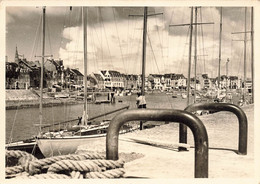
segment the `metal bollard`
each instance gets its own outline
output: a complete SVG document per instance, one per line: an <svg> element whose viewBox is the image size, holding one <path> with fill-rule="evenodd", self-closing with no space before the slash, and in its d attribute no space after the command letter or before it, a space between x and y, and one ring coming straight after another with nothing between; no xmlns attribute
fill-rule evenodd
<svg viewBox="0 0 260 184"><path fill-rule="evenodd" d="M111 120L106 137L106 158L110 160L118 160L118 139L120 127L125 123L129 121L145 120L150 121L159 121L178 122L183 123L188 126L191 130L194 136L195 148L195 178L208 178L208 136L205 127L199 118L189 112L181 110L176 110L164 109L166 110L158 109L135 109L133 110L128 110L121 113L116 116Z"/></svg>
<svg viewBox="0 0 260 184"><path fill-rule="evenodd" d="M246 115L243 110L239 107L233 104L227 103L198 103L196 104L192 104L185 108L186 111L193 112L199 110L214 110L219 112L220 111L228 111L233 113L237 116L239 123L239 134L238 153L240 155L246 155L247 153L247 134L248 124ZM187 143L187 130L185 130L185 126L184 128L180 128L179 137L180 138L179 142L182 143Z"/></svg>

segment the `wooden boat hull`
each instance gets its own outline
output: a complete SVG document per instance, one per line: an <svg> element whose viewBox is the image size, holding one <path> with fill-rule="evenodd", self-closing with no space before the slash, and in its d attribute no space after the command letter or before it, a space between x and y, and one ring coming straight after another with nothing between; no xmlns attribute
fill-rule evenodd
<svg viewBox="0 0 260 184"><path fill-rule="evenodd" d="M18 150L27 152L34 155L35 157L39 159L44 158L44 156L36 143L36 141L34 141L26 143L22 141L18 141L18 142L11 143L6 145L5 148L8 150Z"/></svg>
<svg viewBox="0 0 260 184"><path fill-rule="evenodd" d="M40 149L42 153L45 157L50 157L60 155L64 155L71 154L75 153L78 147L82 145L93 144L93 142L98 141L105 141L106 137L106 134L101 134L97 135L79 136L69 136L61 138L39 138L35 141L37 141L37 144Z"/></svg>
<svg viewBox="0 0 260 184"><path fill-rule="evenodd" d="M99 143L103 141L105 146L106 137L106 133L102 133L104 132L102 130L100 134L88 135L79 135L69 136L50 138L37 138L36 141L39 148L44 156L45 157L50 157L60 155L64 155L71 154L75 153L79 146L84 145L91 145L92 147L96 144L94 143ZM119 133L120 134L124 134L139 129L139 127L131 128L133 127L123 126ZM101 130L103 129L98 129Z"/></svg>

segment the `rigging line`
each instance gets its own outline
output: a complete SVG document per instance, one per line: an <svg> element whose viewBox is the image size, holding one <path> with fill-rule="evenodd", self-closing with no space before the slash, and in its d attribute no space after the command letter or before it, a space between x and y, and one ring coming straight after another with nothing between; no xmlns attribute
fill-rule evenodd
<svg viewBox="0 0 260 184"><path fill-rule="evenodd" d="M49 25L48 16L46 16L47 30L48 34L47 35L49 43L50 49L50 53L52 56L52 48L50 38L50 32Z"/></svg>
<svg viewBox="0 0 260 184"><path fill-rule="evenodd" d="M75 67L77 62L78 56L79 53L77 52L79 49L79 42L80 38L81 37L77 36L75 47L74 51L75 49L75 52L73 54L73 63ZM81 14L82 12L76 15L79 17L74 18L77 20L75 21L81 22L80 18L82 17ZM77 29L77 35L83 35L78 33L80 33L80 29Z"/></svg>
<svg viewBox="0 0 260 184"><path fill-rule="evenodd" d="M172 24L172 19L174 11L174 9L171 14L170 24Z"/></svg>
<svg viewBox="0 0 260 184"><path fill-rule="evenodd" d="M159 40L159 44L160 43L162 58L163 56L162 43L162 39L160 37L158 25L157 20L157 19L155 16L156 29Z"/></svg>
<svg viewBox="0 0 260 184"><path fill-rule="evenodd" d="M13 137L14 124L15 126L16 119L18 112L18 108L21 104L20 100L19 99L18 105L15 112L14 119L12 125L11 132L9 138L9 143L8 141L9 145L12 141Z"/></svg>
<svg viewBox="0 0 260 184"><path fill-rule="evenodd" d="M102 17L102 16L101 14L102 24L104 30L106 41L106 42L108 49L109 54L111 63L112 63L112 58L109 45L107 37L106 31Z"/></svg>
<svg viewBox="0 0 260 184"><path fill-rule="evenodd" d="M138 40L137 45L136 49L137 47L137 49L135 53L137 54L131 54L131 55L133 59L133 61L138 61L139 52L142 39L142 33L140 30L139 35L139 39L137 34L137 42ZM135 22L132 36L131 40L132 40L131 48L135 48L135 42L134 44L135 40L134 36L136 32L137 27L136 29L137 24L136 17L135 19L134 23ZM142 68L139 67L135 67L140 69ZM140 65L139 61L138 64L139 65ZM131 65L129 66L133 66L135 65Z"/></svg>
<svg viewBox="0 0 260 184"><path fill-rule="evenodd" d="M158 64L159 63L157 63L155 55L153 49L150 38L149 33L147 33L147 35L149 42L150 46L154 59L157 69L159 73L160 75L161 73L159 69Z"/></svg>
<svg viewBox="0 0 260 184"><path fill-rule="evenodd" d="M136 57L135 61L138 61L138 57L140 53L141 52L137 52L140 51L140 47L142 46L142 41L143 35L141 31L140 32L139 39L139 43L138 44ZM139 69L142 70L142 68L140 67L142 67L141 63L138 64L140 65Z"/></svg>
<svg viewBox="0 0 260 184"><path fill-rule="evenodd" d="M181 65L181 60L179 60L178 63L178 67L177 67L179 74L182 70L182 66L184 65ZM185 13L184 8L182 8L182 14L181 18L182 16L181 22L183 22L184 18L184 11ZM179 37L178 44L179 46L181 44L181 40ZM186 42L185 43L187 43L187 39ZM180 29L182 29L181 27ZM185 45L186 48L186 44ZM177 29L178 29L178 28L177 27ZM181 66L181 67L180 68L180 66Z"/></svg>
<svg viewBox="0 0 260 184"><path fill-rule="evenodd" d="M52 113L52 123L54 127L54 113L53 109L54 103L54 98L52 98L51 111L52 109L51 113L52 111L51 115Z"/></svg>
<svg viewBox="0 0 260 184"><path fill-rule="evenodd" d="M130 27L129 29L130 25L129 26L130 22L130 18L128 15L127 22L127 50L126 51L127 55L126 53L127 58L126 56L127 64L128 72L130 72L130 70L129 66L131 61L130 59L131 57L130 58L129 45L129 41L130 43L129 36L131 39L130 35L131 37L131 33L129 31ZM132 48L131 46L130 48ZM132 45L132 42L131 43Z"/></svg>
<svg viewBox="0 0 260 184"><path fill-rule="evenodd" d="M129 67L129 56L128 58L129 53L128 48L129 50L129 17L128 15L127 22L127 45L126 54L127 58L126 56L126 63L128 69ZM128 71L129 73L129 70Z"/></svg>
<svg viewBox="0 0 260 184"><path fill-rule="evenodd" d="M131 28L128 27L128 34L127 47L128 63L129 73L130 71L130 67L131 59L132 61L135 55L133 55L131 51L133 50L129 49L130 48L128 47L133 48L134 38L134 34L136 26L136 22L134 19L133 24L133 29L131 29L133 31L129 33L129 29ZM128 26L130 26L129 23L130 25L130 18L132 18L128 16ZM130 47L129 45L130 42Z"/></svg>
<svg viewBox="0 0 260 184"><path fill-rule="evenodd" d="M204 68L203 69L205 74L206 72L205 57L205 53L204 38L203 31L203 27L201 24L201 30L202 42L203 56L203 62L204 60L203 64ZM200 17L202 23L202 9L200 9Z"/></svg>
<svg viewBox="0 0 260 184"><path fill-rule="evenodd" d="M168 44L166 45L168 45L167 52L167 62L169 62L169 53L170 49L169 51L170 38L169 33L170 33L170 29L168 26L168 39L167 40ZM171 14L170 24L169 25L172 23L173 14L174 12L174 8Z"/></svg>
<svg viewBox="0 0 260 184"><path fill-rule="evenodd" d="M41 41L41 33L40 29L42 25L41 26L42 22L42 15L41 18L39 28L37 31L36 36L36 43L34 47L34 50L33 51L34 55L38 55L35 53L37 53L38 47Z"/></svg>
<svg viewBox="0 0 260 184"><path fill-rule="evenodd" d="M125 70L126 66L124 59L121 45L118 31L117 22L115 16L114 8L112 7L113 14L116 28L118 39L120 50L123 63L125 72L126 72L126 68Z"/></svg>
<svg viewBox="0 0 260 184"><path fill-rule="evenodd" d="M62 34L65 28L66 19L67 9L67 7L64 14L64 17L63 24L60 30L61 34ZM60 37L59 48L63 47L62 46L63 36Z"/></svg>
<svg viewBox="0 0 260 184"><path fill-rule="evenodd" d="M240 72L240 69L242 68L240 68L242 64L243 52L240 52L239 62L237 75L237 77ZM242 50L242 49L241 48L241 50Z"/></svg>
<svg viewBox="0 0 260 184"><path fill-rule="evenodd" d="M99 39L98 33L96 28L94 24L93 23L93 27L95 32L97 43L99 44L100 48L102 48L102 39L101 41L102 38ZM96 54L97 61L100 61L101 59L101 68L103 68L103 56L100 57L102 57L100 60ZM98 48L97 47L98 45L96 45L96 52L99 52L97 50ZM94 42L94 37L93 39L93 44ZM93 34L94 36L94 33Z"/></svg>
<svg viewBox="0 0 260 184"><path fill-rule="evenodd" d="M71 11L69 11L69 16L68 14L69 20L68 30L69 32L69 39L71 42L71 36L70 32L71 28L71 23L70 19L71 15ZM70 60L71 62L70 56L70 52L67 52L68 62L71 63ZM73 65L72 64L72 66L73 66Z"/></svg>
<svg viewBox="0 0 260 184"><path fill-rule="evenodd" d="M36 43L39 38L39 34L38 36L39 32L39 30L41 26L42 16L43 15L38 16L40 17L40 21L38 21L39 23L36 30L35 38L33 44L32 53L31 51L31 56L30 60L33 60L34 57L33 54L36 55L34 54L35 52L35 47Z"/></svg>
<svg viewBox="0 0 260 184"><path fill-rule="evenodd" d="M184 61L184 56L185 58L187 44L186 43L188 42L190 30L190 26L189 26L186 36L185 45L184 43L184 48L182 56L182 61ZM179 73L182 73L184 65L182 63L181 67L181 71L180 69Z"/></svg>
<svg viewBox="0 0 260 184"><path fill-rule="evenodd" d="M139 35L139 40L138 37L138 33L136 30L137 28L137 18L133 18L135 19L134 22L134 27L132 35L132 40L133 40L131 45L133 45L129 48L134 48L135 44L135 38L136 36L139 42L137 42L137 50L135 56L133 53L132 57L134 61L138 61L139 52L138 52L140 49L142 37L142 33L140 30ZM142 64L140 62L139 61L138 65ZM137 67L140 69L141 69L141 67ZM135 33L137 32L137 34Z"/></svg>
<svg viewBox="0 0 260 184"><path fill-rule="evenodd" d="M97 61L98 63L96 55L94 53L96 53L95 50L93 38L94 37L93 34L93 30L91 30L89 31L90 35L90 39L92 47L93 50L93 54L91 54L93 58L94 64L94 68L97 69L98 68L97 65Z"/></svg>
<svg viewBox="0 0 260 184"><path fill-rule="evenodd" d="M102 31L103 33L102 29L102 25L101 21L102 23L101 17L102 19L101 14L101 8L99 7L98 6L97 13L99 16L99 23L101 30L100 28L101 36L101 43L100 46L101 52L102 66L103 69L104 65L104 61L103 46L103 38Z"/></svg>
<svg viewBox="0 0 260 184"><path fill-rule="evenodd" d="M165 70L166 66L165 55L164 57L165 53L165 48L164 44L166 43L164 43L165 35L164 31L165 25L165 16L166 15L162 14L162 27L163 25L162 34L162 53L164 68L164 72ZM163 12L165 12L165 7L163 7Z"/></svg>

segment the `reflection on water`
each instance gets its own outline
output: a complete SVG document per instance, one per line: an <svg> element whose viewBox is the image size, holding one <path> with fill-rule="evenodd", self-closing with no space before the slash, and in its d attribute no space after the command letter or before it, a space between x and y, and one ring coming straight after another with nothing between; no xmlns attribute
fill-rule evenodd
<svg viewBox="0 0 260 184"><path fill-rule="evenodd" d="M12 110L6 110L6 142L9 142L11 131L12 133L12 141L22 140L30 137L37 134L39 128L34 124L39 124L39 108L27 108L26 109ZM50 124L63 121L74 119L82 116L83 104L73 105L66 105L61 106L47 107L43 108L43 124ZM167 95L162 93L155 93L153 94L147 94L146 97L147 104L147 108L156 108L179 109L185 109L187 99L182 99L180 95L178 98L172 98L171 95ZM116 97L116 104L98 104L100 105L92 104L88 104L88 111L89 117L95 116L130 104L130 108L136 108L136 95L128 96ZM111 119L115 114L107 116L100 118L102 119ZM123 102L120 103L119 104L118 100Z"/></svg>

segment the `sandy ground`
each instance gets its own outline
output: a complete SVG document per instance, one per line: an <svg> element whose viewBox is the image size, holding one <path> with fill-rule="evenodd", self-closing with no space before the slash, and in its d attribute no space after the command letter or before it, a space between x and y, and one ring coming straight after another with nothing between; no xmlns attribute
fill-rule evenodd
<svg viewBox="0 0 260 184"><path fill-rule="evenodd" d="M178 152L176 148L172 147L167 149L154 146L137 143L129 140L131 138L148 141L172 145L178 143L178 123L171 123L140 131L137 131L119 136L119 158L127 159L125 166L126 172L125 177L164 178L194 178L194 146L193 136L190 130L188 130L188 143L191 147L188 151L182 152ZM207 129L209 144L209 178L253 178L255 173L254 168L254 110L253 105L243 107L248 119L248 155L238 155L236 152L238 148L238 122L237 118L234 114L227 112L223 112L207 115L199 116ZM101 142L93 143L93 145L83 146L79 148L97 152L105 152L105 141Z"/></svg>

